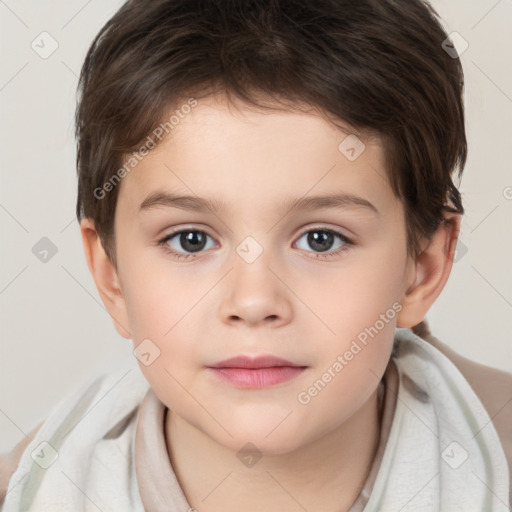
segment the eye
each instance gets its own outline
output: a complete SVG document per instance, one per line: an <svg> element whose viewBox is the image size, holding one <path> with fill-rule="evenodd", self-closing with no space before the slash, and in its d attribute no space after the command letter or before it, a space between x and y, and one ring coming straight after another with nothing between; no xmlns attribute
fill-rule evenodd
<svg viewBox="0 0 512 512"><path fill-rule="evenodd" d="M308 230L301 235L297 241L297 245L308 252L314 252L315 259L323 259L337 256L354 245L354 242L338 231L321 227ZM178 259L186 259L193 258L197 255L195 254L212 247L207 247L208 243L208 239L213 240L208 234L203 231L189 228L175 231L158 240L158 245L163 247L165 251ZM310 251L299 246L299 242L305 237L306 242L314 251ZM337 238L341 242L335 250L331 249Z"/></svg>
<svg viewBox="0 0 512 512"><path fill-rule="evenodd" d="M203 231L192 229L184 229L168 234L157 243L165 248L164 249L179 259L186 259L195 256L195 253L205 250L207 243L207 239L211 237ZM183 248L185 252L178 251L179 245Z"/></svg>
<svg viewBox="0 0 512 512"><path fill-rule="evenodd" d="M323 259L337 256L354 245L354 242L339 232L335 230L320 227L308 230L299 237L297 244L307 235L305 239L307 244L315 250L313 251L321 251L315 254L316 259ZM337 237L342 243L333 251L331 249ZM302 249L305 247L298 247Z"/></svg>

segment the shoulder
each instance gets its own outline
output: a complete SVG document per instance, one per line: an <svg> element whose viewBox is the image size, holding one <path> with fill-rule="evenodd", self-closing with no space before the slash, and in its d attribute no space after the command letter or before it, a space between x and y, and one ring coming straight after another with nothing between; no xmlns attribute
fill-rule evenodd
<svg viewBox="0 0 512 512"><path fill-rule="evenodd" d="M512 373L488 366L474 361L459 354L442 342L431 333L427 321L425 320L411 329L415 334L424 339L450 359L451 361L464 376L477 395L484 406L495 427L503 447L512 473Z"/></svg>
<svg viewBox="0 0 512 512"><path fill-rule="evenodd" d="M15 445L10 451L0 454L0 512L3 507L10 481L15 473L29 456L26 452L33 440L44 435L53 440L56 447L64 442L64 437L73 436L73 441L67 456L73 458L78 453L89 453L92 444L111 439L115 440L131 427L137 417L138 408L150 386L141 373L130 368L90 376L76 384L53 406L45 418ZM119 446L115 443L114 451L119 453ZM61 452L62 457L67 454ZM78 461L83 459L77 456Z"/></svg>
<svg viewBox="0 0 512 512"><path fill-rule="evenodd" d="M17 468L21 457L27 446L32 441L40 427L44 423L44 419L40 424L35 427L28 435L20 440L10 451L0 454L0 505L2 505L5 499L10 479Z"/></svg>

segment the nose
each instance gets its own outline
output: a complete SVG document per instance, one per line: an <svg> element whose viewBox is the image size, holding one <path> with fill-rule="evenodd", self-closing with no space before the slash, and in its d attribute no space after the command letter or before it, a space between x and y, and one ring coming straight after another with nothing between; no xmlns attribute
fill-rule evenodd
<svg viewBox="0 0 512 512"><path fill-rule="evenodd" d="M222 321L233 325L242 324L253 327L260 325L270 325L274 327L282 326L290 322L292 314L291 293L286 285L286 277L279 276L280 272L276 265L271 263L264 253L256 261L249 263L235 255L234 262L234 267L225 280L222 292L223 298L220 305L219 312Z"/></svg>

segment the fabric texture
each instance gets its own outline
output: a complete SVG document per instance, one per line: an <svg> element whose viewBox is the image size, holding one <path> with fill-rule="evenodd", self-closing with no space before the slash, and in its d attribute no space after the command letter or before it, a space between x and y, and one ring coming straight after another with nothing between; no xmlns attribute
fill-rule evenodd
<svg viewBox="0 0 512 512"><path fill-rule="evenodd" d="M385 375L385 391L381 433L377 454L360 495L349 512L442 511L504 512L509 510L509 470L503 447L487 411L464 376L444 354L408 329L397 328L392 357ZM165 448L164 425L166 409L138 370L128 370L122 374L118 372L84 384L76 389L54 408L26 448L10 481L2 512L118 511L188 512L190 507L175 476Z"/></svg>

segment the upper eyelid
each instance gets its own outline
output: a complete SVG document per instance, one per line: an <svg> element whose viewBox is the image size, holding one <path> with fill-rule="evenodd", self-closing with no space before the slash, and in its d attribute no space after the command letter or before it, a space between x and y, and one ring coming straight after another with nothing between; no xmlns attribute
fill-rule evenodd
<svg viewBox="0 0 512 512"><path fill-rule="evenodd" d="M315 230L332 232L336 234L338 234L345 237L345 238L350 239L351 237L350 235L346 235L343 231L344 231L344 229L331 227L324 225L318 225L316 226L308 227L301 231L299 236L301 236L311 231Z"/></svg>
<svg viewBox="0 0 512 512"><path fill-rule="evenodd" d="M306 227L300 231L300 236L310 231L315 229L329 231L338 232L343 231L347 228L330 227L326 224L317 223L319 224L307 227ZM196 231L205 233L213 238L213 236L208 231L208 229L195 226L184 227L171 230L167 235L163 235L162 237L175 235L183 232L192 231ZM351 235L344 235L348 237Z"/></svg>

